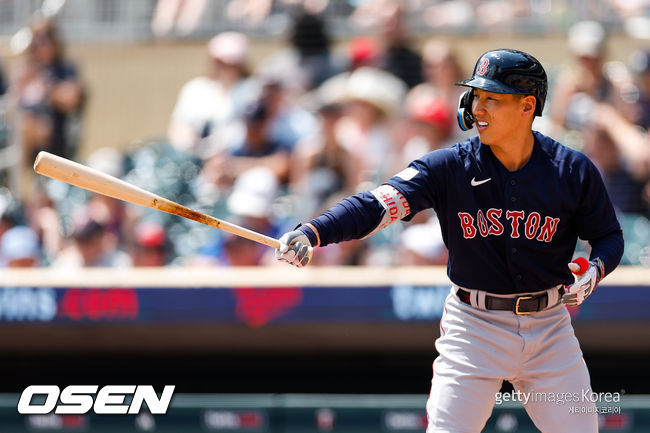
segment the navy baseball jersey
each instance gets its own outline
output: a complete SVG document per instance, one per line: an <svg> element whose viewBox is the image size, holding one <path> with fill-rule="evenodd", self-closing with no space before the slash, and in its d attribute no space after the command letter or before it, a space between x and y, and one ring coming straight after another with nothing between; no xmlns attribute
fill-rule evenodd
<svg viewBox="0 0 650 433"><path fill-rule="evenodd" d="M477 136L447 149L433 151L414 161L403 171L386 182L402 194L409 209L407 220L421 210L432 208L437 212L444 241L449 250L448 273L451 280L459 286L501 294L520 293L542 290L561 284L571 284L575 280L566 265L572 258L578 237L592 243L592 257L599 257L604 261L607 273L617 266L623 251L622 232L599 172L587 157L535 131L535 143L531 158L520 170L510 172L500 163L488 146L482 144ZM377 226L384 210L371 193L361 193L347 199L310 222L319 230L321 245L365 236Z"/></svg>

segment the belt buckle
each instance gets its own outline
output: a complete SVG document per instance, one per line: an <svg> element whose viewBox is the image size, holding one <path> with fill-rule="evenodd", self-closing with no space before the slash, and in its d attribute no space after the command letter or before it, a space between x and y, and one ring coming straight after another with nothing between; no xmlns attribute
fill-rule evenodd
<svg viewBox="0 0 650 433"><path fill-rule="evenodd" d="M530 312L521 312L519 311L520 303L521 300L526 300L533 299L533 296L527 295L525 296L520 296L516 298L515 307L514 306L514 311L516 315L528 315L532 313Z"/></svg>

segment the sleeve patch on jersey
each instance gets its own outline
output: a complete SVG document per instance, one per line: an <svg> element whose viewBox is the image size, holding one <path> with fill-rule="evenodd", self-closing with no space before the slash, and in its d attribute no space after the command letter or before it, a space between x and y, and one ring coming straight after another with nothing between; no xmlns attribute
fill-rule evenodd
<svg viewBox="0 0 650 433"><path fill-rule="evenodd" d="M381 221L374 230L364 237L364 239L381 230L393 223L409 215L410 213L410 207L404 196L396 189L390 185L384 184L370 191L380 203L385 210L384 214Z"/></svg>
<svg viewBox="0 0 650 433"><path fill-rule="evenodd" d="M419 173L419 171L412 167L409 167L395 175L398 177L404 180L405 181L409 181Z"/></svg>

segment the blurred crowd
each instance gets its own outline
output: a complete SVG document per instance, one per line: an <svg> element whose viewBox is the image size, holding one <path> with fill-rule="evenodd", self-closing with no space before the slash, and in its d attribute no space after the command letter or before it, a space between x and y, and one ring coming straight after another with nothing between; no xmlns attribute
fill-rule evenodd
<svg viewBox="0 0 650 433"><path fill-rule="evenodd" d="M404 168L410 161L432 150L447 147L472 135L456 126L456 110L461 89L453 84L472 73L464 69L452 40L434 37L420 44L413 40L397 2L388 2L367 36L351 38L343 52L334 51L331 37L321 15L306 11L295 14L285 48L252 66L250 40L242 32L223 32L210 39L205 49L210 68L181 87L168 125L160 125L167 138L144 141L120 151L109 147L96 150L84 163L177 202L273 237L320 213L345 196L371 188ZM18 147L19 153L4 152L0 196L0 267L48 266L66 268L101 266L253 266L274 264L273 249L191 221L125 203L34 175L30 168L36 153L43 150L76 159L87 91L75 63L68 59L54 21L36 18L31 25L32 38L18 67L0 76L1 103L11 128L3 130L1 151ZM650 265L650 49L635 52L626 63L608 60L607 35L601 24L587 20L571 26L566 40L573 57L563 65L546 65L551 78L548 104L533 128L587 154L599 168L623 225L627 249L622 263ZM366 240L348 242L316 250L314 265L446 265L447 254L434 211L419 213L410 224L396 224ZM580 243L579 252L589 247Z"/></svg>

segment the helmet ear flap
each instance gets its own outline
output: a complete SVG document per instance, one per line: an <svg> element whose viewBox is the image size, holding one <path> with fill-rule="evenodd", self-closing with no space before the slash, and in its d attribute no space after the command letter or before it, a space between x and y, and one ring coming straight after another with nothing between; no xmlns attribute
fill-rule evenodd
<svg viewBox="0 0 650 433"><path fill-rule="evenodd" d="M474 118L472 114L472 104L474 92L473 88L462 93L459 99L459 104L457 118L458 124L461 130L466 131L472 129L474 122Z"/></svg>

